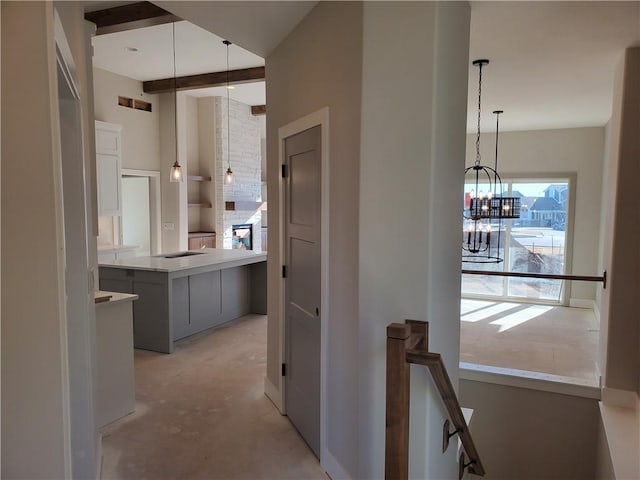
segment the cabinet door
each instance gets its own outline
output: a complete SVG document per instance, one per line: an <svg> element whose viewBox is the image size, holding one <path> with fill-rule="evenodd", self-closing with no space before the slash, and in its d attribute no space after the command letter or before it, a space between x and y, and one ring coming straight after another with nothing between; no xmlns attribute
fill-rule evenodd
<svg viewBox="0 0 640 480"><path fill-rule="evenodd" d="M189 312L191 327L194 333L215 326L220 320L222 303L221 298L221 284L220 277L221 271L215 271L189 276Z"/></svg>
<svg viewBox="0 0 640 480"><path fill-rule="evenodd" d="M173 329L173 339L177 340L193 334L194 330L191 326L189 315L189 286L188 277L174 278L171 285L172 298L171 299L171 306Z"/></svg>
<svg viewBox="0 0 640 480"><path fill-rule="evenodd" d="M120 127L117 125L112 125L96 122L96 153L103 154L114 155L118 156L121 154L121 150Z"/></svg>
<svg viewBox="0 0 640 480"><path fill-rule="evenodd" d="M202 247L201 237L191 237L189 238L188 239L188 249L191 250L196 250L204 247Z"/></svg>
<svg viewBox="0 0 640 480"><path fill-rule="evenodd" d="M139 299L133 302L134 312L134 347L166 353L171 353L173 349L170 321L170 308L168 294L168 287L166 283L149 283L135 279L133 285L133 293L139 295Z"/></svg>
<svg viewBox="0 0 640 480"><path fill-rule="evenodd" d="M120 160L118 156L101 154L96 154L97 162L98 206L98 214L101 216L109 216L120 215L121 209L121 199L120 184L121 180L120 165Z"/></svg>
<svg viewBox="0 0 640 480"><path fill-rule="evenodd" d="M215 235L210 235L212 236L207 236L202 238L203 242L203 247L206 248L216 248Z"/></svg>

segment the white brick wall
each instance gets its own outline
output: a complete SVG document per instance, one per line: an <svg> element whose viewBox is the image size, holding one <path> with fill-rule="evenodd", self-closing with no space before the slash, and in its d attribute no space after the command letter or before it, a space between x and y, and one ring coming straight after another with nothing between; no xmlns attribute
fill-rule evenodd
<svg viewBox="0 0 640 480"><path fill-rule="evenodd" d="M241 224L253 224L253 249L261 252L261 211L257 209L240 211L225 211L225 202L232 201L261 202L261 156L259 119L251 114L250 106L230 99L230 109L229 127L231 135L229 139L230 157L227 156L227 97L215 97L215 115L216 119L215 144L215 173L214 177L215 187L217 248L231 248L232 240L232 225ZM229 161L233 174L233 183L229 185L223 182Z"/></svg>

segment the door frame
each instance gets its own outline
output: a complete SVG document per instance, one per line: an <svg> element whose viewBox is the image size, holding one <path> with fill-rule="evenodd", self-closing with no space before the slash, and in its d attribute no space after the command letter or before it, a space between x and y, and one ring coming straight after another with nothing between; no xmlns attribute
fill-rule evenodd
<svg viewBox="0 0 640 480"><path fill-rule="evenodd" d="M121 169L121 177L126 176L145 177L149 179L149 198L150 220L150 251L151 255L160 254L162 250L161 209L161 196L160 173L159 171L128 169ZM122 215L119 218L119 236L120 242L122 245Z"/></svg>
<svg viewBox="0 0 640 480"><path fill-rule="evenodd" d="M329 107L323 107L278 129L279 169L285 164L285 139L309 129L317 126L321 126L321 183L320 187L321 195L321 211L320 220L321 224L320 273L320 311L321 333L320 368L320 464L324 465L327 454L326 430L327 420L327 360L328 316L330 305L328 282L329 278L329 189L330 185L329 124ZM286 306L285 278L280 278L280 290L278 314L279 334L279 364L285 363L286 357L285 304ZM279 204L279 235L278 256L280 264L284 265L285 259L285 182L279 173L278 178ZM279 378L279 387L280 411L286 415L285 388L284 376Z"/></svg>

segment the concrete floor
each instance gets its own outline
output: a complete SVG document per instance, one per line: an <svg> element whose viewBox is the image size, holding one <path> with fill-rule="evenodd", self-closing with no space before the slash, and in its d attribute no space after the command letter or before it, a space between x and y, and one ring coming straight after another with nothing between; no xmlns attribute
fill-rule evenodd
<svg viewBox="0 0 640 480"><path fill-rule="evenodd" d="M266 316L249 315L224 326L179 342L171 355L135 350L136 394L136 412L103 428L103 450L102 479L162 480L167 479L327 479L314 455L287 419L279 413L263 392L266 363ZM461 321L461 361L594 380L598 335L597 322L591 310L463 299Z"/></svg>
<svg viewBox="0 0 640 480"><path fill-rule="evenodd" d="M140 350L135 350L136 396L136 412L103 428L103 450L102 479L162 480L167 479L327 479L316 458L285 416L281 416L263 392L266 363L266 316L250 315L219 328L178 342L175 352L170 355Z"/></svg>
<svg viewBox="0 0 640 480"><path fill-rule="evenodd" d="M461 331L460 358L461 362L488 365L506 368L547 373L590 381L597 385L598 377L596 365L599 335L599 325L592 310L588 309L525 304L491 301L463 299L461 303Z"/></svg>

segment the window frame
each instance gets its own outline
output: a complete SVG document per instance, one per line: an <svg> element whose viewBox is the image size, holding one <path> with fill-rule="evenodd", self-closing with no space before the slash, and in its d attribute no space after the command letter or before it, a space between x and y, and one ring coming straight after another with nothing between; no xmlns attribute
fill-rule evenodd
<svg viewBox="0 0 640 480"><path fill-rule="evenodd" d="M568 197L565 227L565 247L564 274L571 275L573 270L573 256L575 212L575 205L577 194L577 172L546 172L544 173L501 173L502 184L508 186L506 190L510 196L514 183L568 183ZM570 302L572 281L568 280L561 280L561 289L558 301L531 297L522 297L510 295L490 295L474 293L464 293L461 281L461 297L464 298L537 304L559 306L569 306ZM503 281L503 292L508 292L508 284L510 277L501 277ZM508 239L511 231L511 220L507 220L506 230ZM504 266L508 264L506 257L501 271L506 271Z"/></svg>

